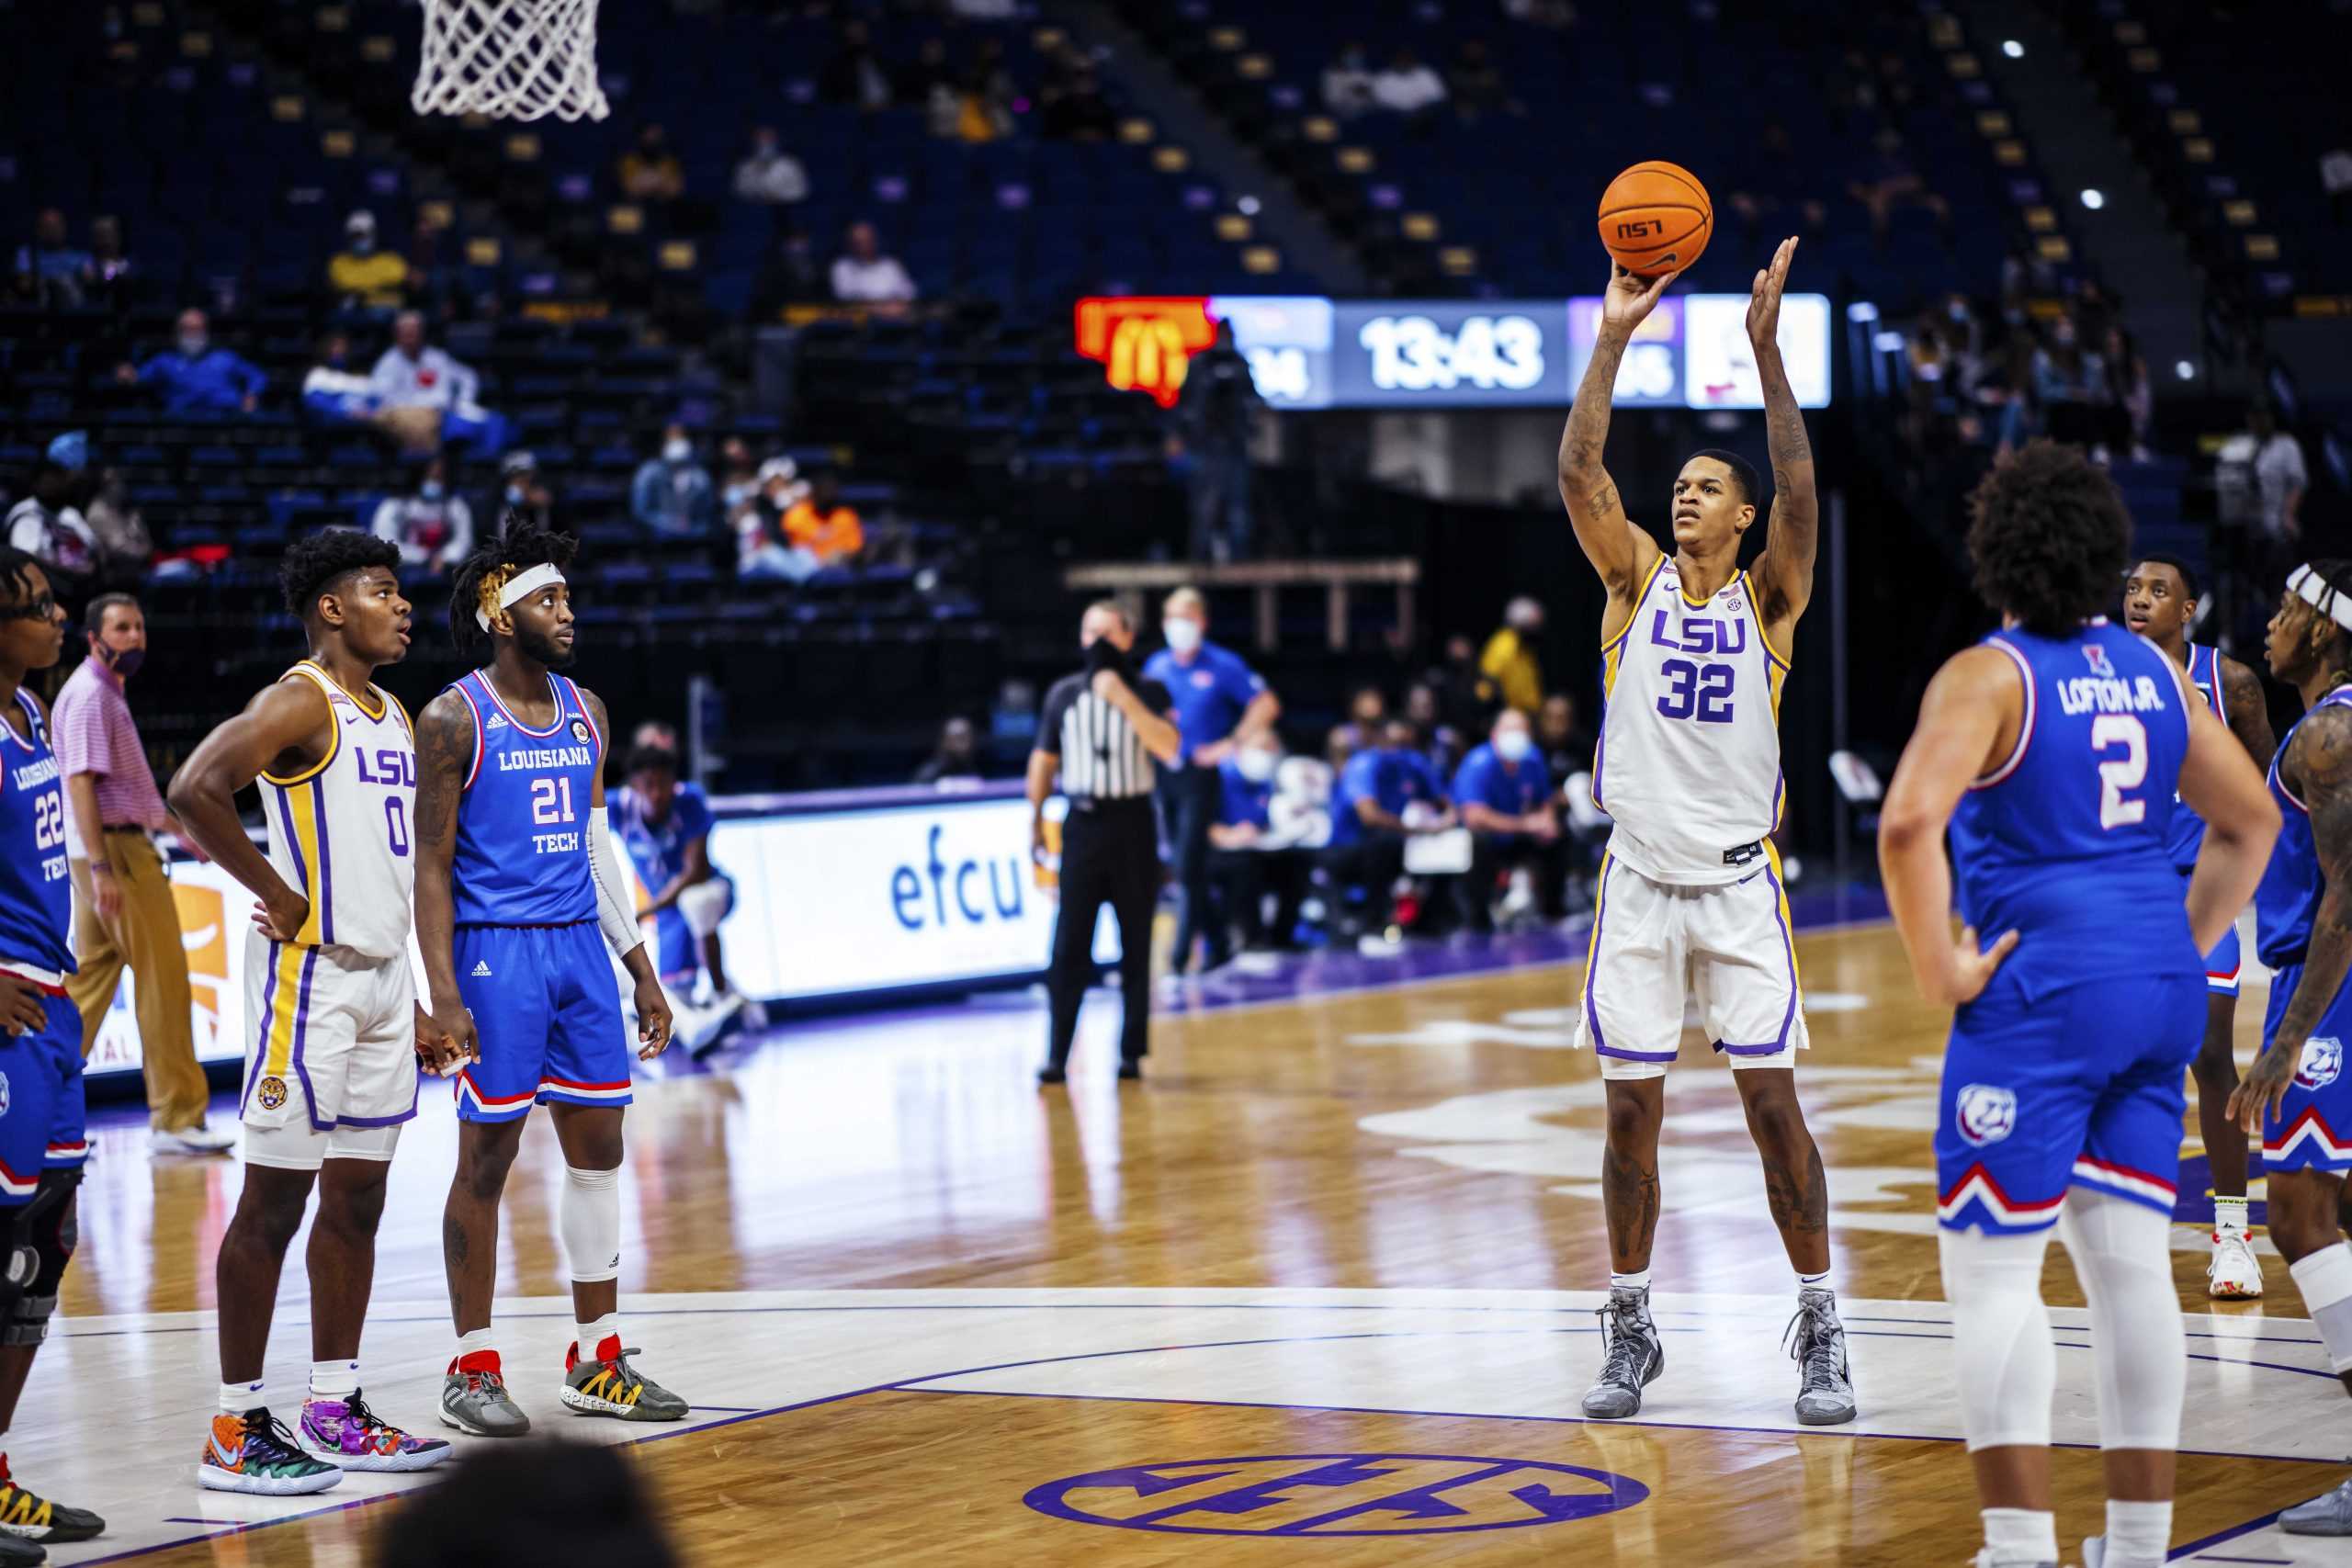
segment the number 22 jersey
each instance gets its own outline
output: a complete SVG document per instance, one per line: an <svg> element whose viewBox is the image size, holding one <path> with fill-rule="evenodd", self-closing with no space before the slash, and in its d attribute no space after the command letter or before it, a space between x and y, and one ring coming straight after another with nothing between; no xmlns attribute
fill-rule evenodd
<svg viewBox="0 0 2352 1568"><path fill-rule="evenodd" d="M596 919L596 897L587 845L588 815L605 743L572 682L552 672L548 677L557 715L548 728L529 728L500 700L486 671L476 671L454 684L475 721L474 761L460 800L452 877L457 925L562 926Z"/></svg>
<svg viewBox="0 0 2352 1568"><path fill-rule="evenodd" d="M53 975L72 974L77 966L70 940L71 885L68 878L65 818L60 773L45 724L31 695L20 689L16 694L23 733L0 721L0 966L17 966Z"/></svg>

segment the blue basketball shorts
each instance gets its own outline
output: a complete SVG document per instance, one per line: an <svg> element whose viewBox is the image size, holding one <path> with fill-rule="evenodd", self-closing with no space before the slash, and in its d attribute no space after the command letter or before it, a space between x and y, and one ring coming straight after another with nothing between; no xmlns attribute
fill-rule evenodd
<svg viewBox="0 0 2352 1568"><path fill-rule="evenodd" d="M2347 986L2333 999L2306 1041L2294 1077L2278 1110L2265 1122L2261 1162L2269 1169L2352 1170L2352 1077L2345 1073L2346 1043L2352 1040L2352 986ZM2304 970L2298 963L2280 969L2273 976L2262 1037L2266 1050L2272 1042Z"/></svg>
<svg viewBox="0 0 2352 1568"><path fill-rule="evenodd" d="M631 1051L620 1008L617 984L598 923L591 920L558 927L466 926L454 931L453 948L458 987L479 1033L480 1060L462 1070L456 1084L458 1115L465 1121L501 1122L526 1116L534 1103L622 1106L631 1101Z"/></svg>
<svg viewBox="0 0 2352 1568"><path fill-rule="evenodd" d="M2184 1070L2198 1051L2205 1023L2201 975L2093 978L2053 989L2036 987L2005 968L1976 1000L1958 1010L1946 1055L1935 1144L1941 1226L1998 1234L2025 1234L2054 1225L2067 1188L2077 1185L2172 1213L2185 1110Z"/></svg>
<svg viewBox="0 0 2352 1568"><path fill-rule="evenodd" d="M2206 955L2204 964L2209 992L2234 997L2239 994L2242 971L2242 949L2237 926L2233 923L2212 950ZM2189 878L2184 874L2182 885L2185 897Z"/></svg>
<svg viewBox="0 0 2352 1568"><path fill-rule="evenodd" d="M79 1168L86 1156L81 1018L68 997L61 991L45 997L46 1021L41 1031L13 1036L0 1032L0 1208L18 1206L31 1200L43 1170Z"/></svg>

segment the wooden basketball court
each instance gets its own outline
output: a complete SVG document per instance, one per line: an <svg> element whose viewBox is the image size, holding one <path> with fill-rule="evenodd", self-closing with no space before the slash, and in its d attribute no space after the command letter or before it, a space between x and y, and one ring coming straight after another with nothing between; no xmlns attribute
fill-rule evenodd
<svg viewBox="0 0 2352 1568"><path fill-rule="evenodd" d="M562 1169L548 1128L532 1128L510 1190L500 1288L509 1381L543 1427L586 1440L630 1440L692 1562L1479 1563L1961 1563L1979 1540L1938 1280L1929 1146L1943 1020L1914 1001L1892 929L1863 924L1800 938L1815 1043L1800 1082L1830 1170L1837 1267L1863 1416L1848 1429L1794 1428L1795 1369L1780 1347L1793 1292L1728 1075L1690 1034L1670 1095L1656 1280L1669 1362L1636 1423L1588 1424L1577 1413L1600 1352L1594 1314L1608 1274L1598 1190L1601 1092L1592 1058L1568 1050L1578 972L1561 942L1448 953L1471 973L1386 984L1352 960L1309 968L1298 997L1224 1005L1214 983L1165 998L1147 1085L1113 1080L1114 1006L1090 1008L1069 1089L1036 1089L1043 1018L1027 995L793 1028L725 1063L640 1085L625 1187L624 1314L647 1370L699 1405L684 1427L628 1427L567 1416L553 1397L569 1324L553 1208ZM7 1447L28 1484L107 1515L110 1532L54 1562L356 1563L383 1503L413 1479L354 1476L323 1496L277 1501L202 1493L192 1474L215 1380L210 1268L240 1179L233 1162L150 1161L140 1125L99 1132L64 1310ZM2352 1443L2352 1413L2275 1255L2263 1303L2208 1311L2202 1231L2181 1225L2175 1258L2192 1353L2175 1557L2205 1563L2352 1563L2352 1545L2281 1538L2268 1517L2335 1483ZM447 1103L433 1093L395 1162L363 1369L370 1402L390 1419L429 1431L449 1344L438 1227L456 1139ZM2060 1531L2070 1545L2099 1523L2091 1365L2078 1291L2055 1247L2048 1283L2060 1327ZM293 1416L309 1359L298 1239L268 1369L274 1404ZM2255 979L2240 1012L2250 1051L2265 993Z"/></svg>

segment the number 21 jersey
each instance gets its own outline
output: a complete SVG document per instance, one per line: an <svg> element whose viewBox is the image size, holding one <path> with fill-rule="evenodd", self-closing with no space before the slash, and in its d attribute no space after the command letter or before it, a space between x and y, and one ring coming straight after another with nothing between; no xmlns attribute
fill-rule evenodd
<svg viewBox="0 0 2352 1568"><path fill-rule="evenodd" d="M1743 880L1759 868L1762 852L1755 847L1778 826L1783 795L1778 709L1789 662L1767 645L1751 582L1740 572L1712 597L1693 602L1685 597L1674 560L1663 555L1653 567L1623 630L1603 646L1604 716L1593 769L1593 801L1614 820L1610 855L1654 882L1673 886L1722 886Z"/></svg>
<svg viewBox="0 0 2352 1568"><path fill-rule="evenodd" d="M474 760L459 805L452 880L457 925L569 925L596 918L595 892L587 850L588 815L603 758L604 740L572 682L560 674L548 676L557 716L547 728L528 728L499 698L486 671L476 671L453 685L471 712L475 727Z"/></svg>

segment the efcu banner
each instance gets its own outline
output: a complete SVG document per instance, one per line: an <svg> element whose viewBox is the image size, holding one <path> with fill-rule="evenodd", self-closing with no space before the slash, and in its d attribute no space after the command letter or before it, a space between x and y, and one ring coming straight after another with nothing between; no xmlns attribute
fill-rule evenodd
<svg viewBox="0 0 2352 1568"><path fill-rule="evenodd" d="M1075 345L1080 355L1104 365L1107 381L1113 388L1148 392L1164 408L1172 407L1178 400L1192 356L1213 344L1216 329L1205 297L1083 298L1076 304Z"/></svg>

